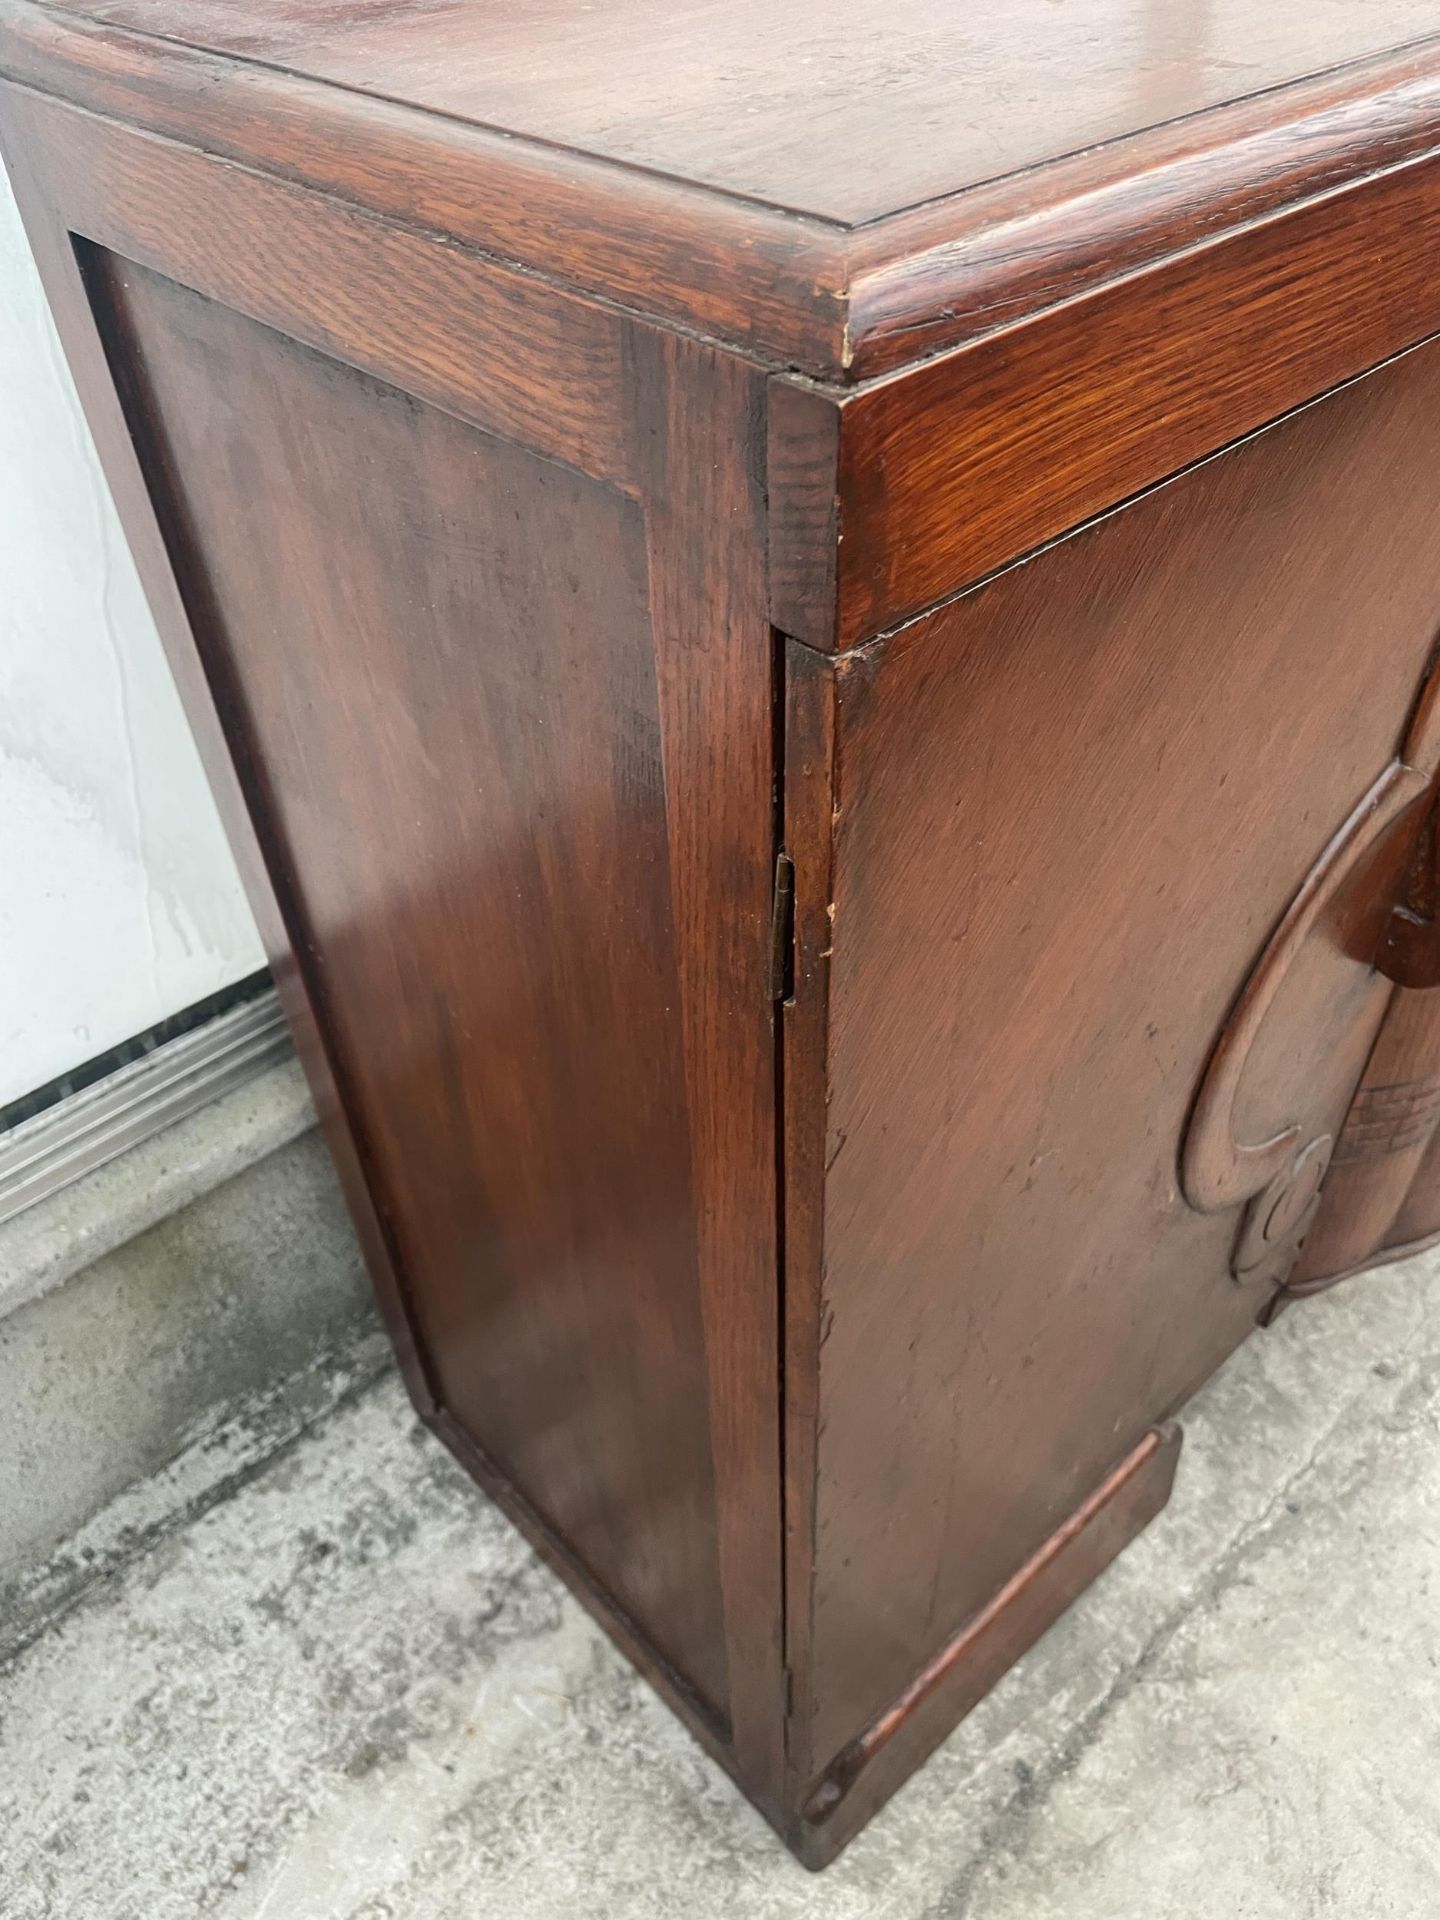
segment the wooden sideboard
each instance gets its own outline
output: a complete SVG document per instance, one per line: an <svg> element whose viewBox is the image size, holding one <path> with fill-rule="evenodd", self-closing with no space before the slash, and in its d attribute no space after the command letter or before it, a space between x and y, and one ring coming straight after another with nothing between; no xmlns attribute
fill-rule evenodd
<svg viewBox="0 0 1440 1920"><path fill-rule="evenodd" d="M1259 1321L1440 1231L1440 936L1435 927L1440 350L1440 47L1430 6L1031 0L975 11L923 0L859 7L403 0L0 0L0 133L63 341L247 880L415 1403L808 1864L823 1865L1166 1499L1179 1449L1173 1413Z"/></svg>

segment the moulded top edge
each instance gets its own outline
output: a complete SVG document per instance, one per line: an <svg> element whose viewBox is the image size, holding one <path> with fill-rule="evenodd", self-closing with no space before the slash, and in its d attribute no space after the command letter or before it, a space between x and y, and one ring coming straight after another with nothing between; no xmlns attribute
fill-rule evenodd
<svg viewBox="0 0 1440 1920"><path fill-rule="evenodd" d="M1430 0L1313 0L1305 8L1256 9L1250 0L1015 0L1005 9L957 9L944 0L874 0L841 16L818 0L782 7L730 0L334 0L0 0L0 75L68 102L344 198L826 382L848 383L890 371L1176 251L1429 150L1440 131L1440 44Z"/></svg>

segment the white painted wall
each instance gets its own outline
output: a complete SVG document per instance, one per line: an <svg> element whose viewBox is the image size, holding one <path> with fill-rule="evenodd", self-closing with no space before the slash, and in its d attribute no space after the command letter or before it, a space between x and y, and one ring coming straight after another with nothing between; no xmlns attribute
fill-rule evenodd
<svg viewBox="0 0 1440 1920"><path fill-rule="evenodd" d="M262 966L263 955L53 329L5 174L0 167L0 1106Z"/></svg>

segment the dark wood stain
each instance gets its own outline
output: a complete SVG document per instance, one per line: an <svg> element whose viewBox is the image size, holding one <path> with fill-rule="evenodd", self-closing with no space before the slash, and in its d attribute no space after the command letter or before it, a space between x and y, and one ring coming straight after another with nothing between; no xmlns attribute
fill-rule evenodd
<svg viewBox="0 0 1440 1920"><path fill-rule="evenodd" d="M779 471L795 478L795 497L780 500L775 527L777 620L814 646L843 649L887 629L1131 494L1440 328L1440 294L1426 264L1440 237L1440 162L1409 166L997 333L973 346L834 400L837 460L827 473L816 454L826 430L814 397L803 407L787 399L777 432L793 425L801 449L786 454ZM790 532L814 524L827 511L839 525L838 557ZM1396 243L1375 249L1380 231Z"/></svg>
<svg viewBox="0 0 1440 1920"><path fill-rule="evenodd" d="M556 297L579 357L557 365L546 326L515 330L474 370L457 348L450 392L386 317L386 239L345 307L313 297L354 231L349 211L308 201L310 264L272 275L199 244L206 194L233 177L217 162L110 127L87 149L70 113L10 95L6 157L67 351L232 838L416 1404L715 1754L778 1822L783 1741L773 1011L767 990L774 845L772 683L764 581L763 378L742 361ZM409 273L459 343L506 312L507 273L428 245ZM145 145L155 197L105 197ZM289 332L263 328L225 304L227 293L274 321L292 313ZM152 271L167 264L200 280L202 298ZM143 253L147 267L97 248L95 238ZM616 1375L591 1336L629 1355ZM527 1076L549 1054L555 1073L542 1089Z"/></svg>
<svg viewBox="0 0 1440 1920"><path fill-rule="evenodd" d="M614 0L603 9L547 7L536 0L462 0L439 9L410 0L252 0L240 11L226 0L67 0L53 15L189 45L261 70L310 77L364 105L387 101L847 226L859 226L916 204L1181 121L1436 34L1427 0L1376 0L1360 14L1343 0L1312 0L1261 12L1241 1L1161 7L1144 0L1058 10L1050 0L1012 0L1006 9L958 10L943 0L900 0L859 10L843 35L825 9L771 7L758 0ZM553 57L557 24L563 26L565 58Z"/></svg>
<svg viewBox="0 0 1440 1920"><path fill-rule="evenodd" d="M1169 1424L1151 1430L1117 1463L1092 1492L914 1677L909 1686L836 1756L805 1800L792 1843L806 1864L823 1867L1004 1674L1163 1507L1171 1491L1180 1449L1180 1429Z"/></svg>
<svg viewBox="0 0 1440 1920"><path fill-rule="evenodd" d="M787 1088L823 1078L825 1148L789 1170L808 1223L809 1274L787 1273L787 1298L820 1343L812 1521L792 1523L814 1546L810 1761L817 1772L903 1689L929 1650L969 1618L1149 1426L1168 1415L1252 1327L1269 1291L1230 1276L1237 1213L1194 1212L1178 1187L1177 1154L1196 1087L1232 999L1306 872L1397 747L1440 624L1440 594L1421 556L1440 540L1440 501L1426 483L1440 356L1424 348L903 631L833 665L833 911L823 926L802 916L797 986L826 1000L804 1017L826 1060L787 1070ZM1366 1055L1335 1052L1302 986L1247 1083L1244 1137L1264 1140L1289 1120L1298 1080L1316 1119L1339 1125ZM827 782L824 763L810 754L787 778Z"/></svg>
<svg viewBox="0 0 1440 1920"><path fill-rule="evenodd" d="M51 188L76 209L74 230L127 259L163 272L211 298L523 446L631 490L635 485L624 382L626 323L612 311L557 293L536 310L533 285L521 275L343 208L329 207L288 186L217 165L202 154L104 124L52 102L17 100L11 117L20 142L50 155Z"/></svg>
<svg viewBox="0 0 1440 1920"><path fill-rule="evenodd" d="M675 1029L662 1038L653 1015L679 995L643 521L625 497L517 451L131 266L108 275L114 353L129 370L155 472L191 476L172 537L183 575L206 584L192 619L231 730L262 783L254 796L293 888L293 939L320 1003L441 1400L721 1713L726 1702L683 1057Z"/></svg>
<svg viewBox="0 0 1440 1920"><path fill-rule="evenodd" d="M1166 1499L1179 1444L1169 1416L1259 1319L1440 1234L1440 1022L1434 438L1440 40L1418 0L1345 5L955 8L914 0L835 23L817 8L305 0L0 0L0 137L61 335L257 914L411 1393L422 1413L808 1864L823 1865Z"/></svg>
<svg viewBox="0 0 1440 1920"><path fill-rule="evenodd" d="M0 0L0 75L487 251L783 365L846 384L896 367L1431 150L1440 106L1440 38L1422 0L1258 8L1233 0L1220 24L1199 4L1057 11L1048 0L970 14L933 0L875 9L838 36L815 9L679 7L632 0L633 28L609 9L570 11L568 60L556 62L548 14L472 0L445 9L300 7L198 9L179 0L129 10Z"/></svg>

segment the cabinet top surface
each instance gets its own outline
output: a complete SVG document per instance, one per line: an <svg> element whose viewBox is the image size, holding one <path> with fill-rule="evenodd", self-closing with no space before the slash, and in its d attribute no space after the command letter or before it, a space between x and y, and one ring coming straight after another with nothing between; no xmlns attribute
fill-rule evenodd
<svg viewBox="0 0 1440 1920"><path fill-rule="evenodd" d="M404 0L69 0L64 11L319 79L351 90L850 226L1258 94L1436 33L1434 0L1158 0L1008 0L1004 6L964 7L947 0L795 0Z"/></svg>
<svg viewBox="0 0 1440 1920"><path fill-rule="evenodd" d="M306 0L0 0L0 76L410 218L825 378L857 379L938 349L1095 282L1440 145L1440 18L1428 0L1014 0L984 7L934 0Z"/></svg>

